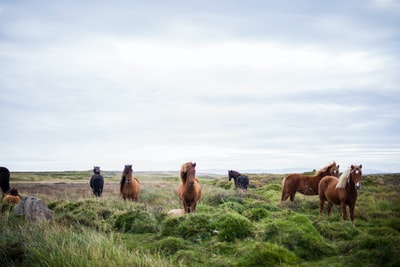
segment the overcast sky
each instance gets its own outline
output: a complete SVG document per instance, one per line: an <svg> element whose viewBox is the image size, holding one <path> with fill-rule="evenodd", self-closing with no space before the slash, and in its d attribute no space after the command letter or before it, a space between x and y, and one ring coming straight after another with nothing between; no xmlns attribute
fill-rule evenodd
<svg viewBox="0 0 400 267"><path fill-rule="evenodd" d="M179 170L182 162L197 161L197 169L276 170L287 168L303 168L318 169L335 160L343 171L352 164L363 164L363 170L400 172L400 0L322 1L228 1L11 1L0 1L0 165L8 167L11 171L62 170L87 170L98 164L104 170L122 170L125 164L133 164L134 171Z"/></svg>

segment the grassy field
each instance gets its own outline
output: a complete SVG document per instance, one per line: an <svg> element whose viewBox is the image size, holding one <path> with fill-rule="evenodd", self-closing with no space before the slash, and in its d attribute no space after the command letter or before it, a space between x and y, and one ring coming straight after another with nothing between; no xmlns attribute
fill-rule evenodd
<svg viewBox="0 0 400 267"><path fill-rule="evenodd" d="M94 198L88 184L92 171L76 172L53 172L11 173L11 186L16 187L22 196L33 195L39 197L55 212L54 222L28 223L13 215L12 206L2 204L0 216L0 266L298 266L400 266L400 201L399 194L400 174L364 175L355 213L355 227L348 221L341 221L339 206L334 208L330 218L318 214L318 196L304 196L297 193L295 203L286 203L282 208L280 201L282 175L264 174L248 174L251 187L247 193L235 191L225 175L199 175L202 192L202 198L197 209L197 213L175 218L166 215L169 210L183 207L177 196L179 181L178 172L139 172L134 175L140 180L142 189L138 202L124 202L119 195L120 172L102 172L106 182L103 197Z"/></svg>

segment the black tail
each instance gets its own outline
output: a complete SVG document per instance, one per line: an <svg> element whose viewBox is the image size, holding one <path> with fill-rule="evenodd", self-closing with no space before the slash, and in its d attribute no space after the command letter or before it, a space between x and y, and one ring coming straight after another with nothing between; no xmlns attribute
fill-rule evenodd
<svg viewBox="0 0 400 267"><path fill-rule="evenodd" d="M0 186L3 192L3 194L9 190L10 188L9 182L10 178L10 173L8 169L4 167L0 167Z"/></svg>

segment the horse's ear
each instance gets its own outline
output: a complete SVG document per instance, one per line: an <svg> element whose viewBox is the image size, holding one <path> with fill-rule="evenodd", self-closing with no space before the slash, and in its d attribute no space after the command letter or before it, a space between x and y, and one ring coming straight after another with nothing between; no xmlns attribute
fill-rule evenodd
<svg viewBox="0 0 400 267"><path fill-rule="evenodd" d="M360 166L360 170L362 168L362 164L360 164L359 168Z"/></svg>
<svg viewBox="0 0 400 267"><path fill-rule="evenodd" d="M196 167L196 162L192 163L192 166L195 167Z"/></svg>
<svg viewBox="0 0 400 267"><path fill-rule="evenodd" d="M354 165L351 165L351 170L355 169L354 168Z"/></svg>
<svg viewBox="0 0 400 267"><path fill-rule="evenodd" d="M341 165L337 165L337 168L341 167L339 166Z"/></svg>

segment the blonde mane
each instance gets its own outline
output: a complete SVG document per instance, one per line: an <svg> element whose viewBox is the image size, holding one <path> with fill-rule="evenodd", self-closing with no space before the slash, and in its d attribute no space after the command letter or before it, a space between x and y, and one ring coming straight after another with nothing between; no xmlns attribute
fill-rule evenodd
<svg viewBox="0 0 400 267"><path fill-rule="evenodd" d="M323 173L326 173L331 167L336 166L336 162L334 160L332 163L322 168L316 172L315 176L318 176Z"/></svg>
<svg viewBox="0 0 400 267"><path fill-rule="evenodd" d="M350 166L345 172L343 172L339 178L339 180L336 186L336 189L341 188L345 188L349 180L351 170Z"/></svg>

